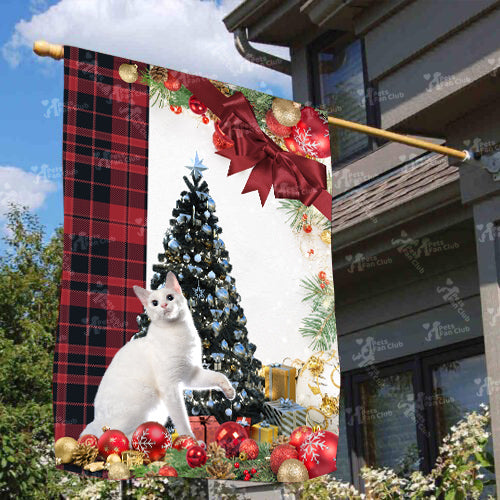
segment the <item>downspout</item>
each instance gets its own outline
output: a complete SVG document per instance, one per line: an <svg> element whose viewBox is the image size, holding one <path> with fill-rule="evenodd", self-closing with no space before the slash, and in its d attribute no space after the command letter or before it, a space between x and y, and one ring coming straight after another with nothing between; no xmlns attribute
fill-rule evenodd
<svg viewBox="0 0 500 500"><path fill-rule="evenodd" d="M251 62L274 70L291 76L291 62L274 55L258 50L251 46L248 40L246 28L237 28L234 33L234 40L236 48L241 56Z"/></svg>

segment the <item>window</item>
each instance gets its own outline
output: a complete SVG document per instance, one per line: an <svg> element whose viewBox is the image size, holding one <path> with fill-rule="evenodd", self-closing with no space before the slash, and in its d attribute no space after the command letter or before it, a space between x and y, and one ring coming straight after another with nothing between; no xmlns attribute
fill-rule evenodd
<svg viewBox="0 0 500 500"><path fill-rule="evenodd" d="M364 465L393 468L398 474L407 475L419 469L426 473L433 467L442 439L459 420L471 410L478 409L481 403L488 404L488 392L483 340L479 338L449 347L421 353L405 358L343 374L342 385L342 395L339 418L340 436L337 460L337 472L332 474L339 480L351 482L360 489L359 471Z"/></svg>
<svg viewBox="0 0 500 500"><path fill-rule="evenodd" d="M347 41L341 36L336 33L331 33L320 39L312 45L310 50L313 75L313 92L315 105L326 107L331 115L344 119L364 124L375 125L376 112L374 99L370 98L373 94L367 90L367 86L363 44L361 40ZM336 127L330 129L331 137L332 159L337 162L352 159L373 148L376 143L372 137L352 131Z"/></svg>

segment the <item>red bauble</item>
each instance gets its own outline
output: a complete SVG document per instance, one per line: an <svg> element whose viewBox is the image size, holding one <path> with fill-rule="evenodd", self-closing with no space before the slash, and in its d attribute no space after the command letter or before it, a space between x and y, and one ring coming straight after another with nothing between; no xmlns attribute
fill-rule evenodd
<svg viewBox="0 0 500 500"><path fill-rule="evenodd" d="M272 451L270 458L270 466L272 471L277 474L279 468L283 462L288 459L298 459L299 455L296 449L292 446L287 444L279 445Z"/></svg>
<svg viewBox="0 0 500 500"><path fill-rule="evenodd" d="M276 136L285 138L290 136L292 129L292 127L285 126L278 122L273 113L271 109L266 113L266 124L269 130Z"/></svg>
<svg viewBox="0 0 500 500"><path fill-rule="evenodd" d="M134 431L132 438L132 445L133 449L140 451L150 460L153 461L160 460L165 454L167 450L172 447L172 442L171 437L168 431L164 426L157 422L150 421L142 424Z"/></svg>
<svg viewBox="0 0 500 500"><path fill-rule="evenodd" d="M170 75L169 75L167 80L164 81L164 85L167 89L173 91L179 91L182 85L180 81L176 78Z"/></svg>
<svg viewBox="0 0 500 500"><path fill-rule="evenodd" d="M192 95L191 95L189 99L189 106L190 108L195 114L202 115L207 111L207 106L204 105L196 96Z"/></svg>
<svg viewBox="0 0 500 500"><path fill-rule="evenodd" d="M326 279L326 272L322 271L321 270L318 274L318 278L322 281L325 281Z"/></svg>
<svg viewBox="0 0 500 500"><path fill-rule="evenodd" d="M306 107L301 110L301 119L292 129L291 135L300 151L304 154L316 158L323 158L331 156L329 135L328 122L322 118L316 110L310 107Z"/></svg>
<svg viewBox="0 0 500 500"><path fill-rule="evenodd" d="M198 445L198 443L192 436L186 435L179 435L175 440L173 444L173 448L177 450L187 449L188 448L195 445Z"/></svg>
<svg viewBox="0 0 500 500"><path fill-rule="evenodd" d="M79 445L80 444L84 444L88 446L98 447L98 439L95 435L89 434L85 434L87 435L82 435L78 440Z"/></svg>
<svg viewBox="0 0 500 500"><path fill-rule="evenodd" d="M120 455L122 451L127 451L129 448L129 441L127 437L124 433L119 430L115 430L107 429L100 437L98 440L98 449L100 454L103 458L107 458L111 454L115 453Z"/></svg>
<svg viewBox="0 0 500 500"><path fill-rule="evenodd" d="M186 459L188 465L192 468L200 467L204 465L207 461L207 453L201 446L195 445L187 448Z"/></svg>
<svg viewBox="0 0 500 500"><path fill-rule="evenodd" d="M331 432L322 430L313 433L306 438L300 448L299 454L299 458L304 464L308 471L310 479L336 471L336 456L337 452L338 436Z"/></svg>
<svg viewBox="0 0 500 500"><path fill-rule="evenodd" d="M221 131L217 122L214 122L215 131L213 135L213 141L214 145L218 151L232 147L235 144Z"/></svg>
<svg viewBox="0 0 500 500"><path fill-rule="evenodd" d="M170 110L176 114L178 114L182 113L182 108L183 107L179 106L170 105Z"/></svg>
<svg viewBox="0 0 500 500"><path fill-rule="evenodd" d="M217 432L215 439L218 445L225 449L227 458L231 458L239 455L240 446L241 442L248 438L246 428L234 422L226 422L220 426Z"/></svg>
<svg viewBox="0 0 500 500"><path fill-rule="evenodd" d="M159 469L158 474L162 476L171 477L178 477L178 474L175 468L171 466L165 465Z"/></svg>
<svg viewBox="0 0 500 500"><path fill-rule="evenodd" d="M203 117L202 115L202 121L204 124L208 124L210 120L205 114Z"/></svg>
<svg viewBox="0 0 500 500"><path fill-rule="evenodd" d="M289 444L295 447L299 451L301 446L306 438L313 433L312 428L304 425L297 428L290 434Z"/></svg>
<svg viewBox="0 0 500 500"><path fill-rule="evenodd" d="M302 226L304 227L303 228L304 232L309 233L313 232L312 231L312 226L310 224L306 224Z"/></svg>
<svg viewBox="0 0 500 500"><path fill-rule="evenodd" d="M239 452L245 452L247 455L248 460L252 460L256 459L259 453L259 449L258 445L256 441L250 438L246 438L248 439L243 440L240 445Z"/></svg>
<svg viewBox="0 0 500 500"><path fill-rule="evenodd" d="M285 144L288 150L293 153L297 154L301 156L305 156L304 155L297 142L291 137L288 137L284 139Z"/></svg>

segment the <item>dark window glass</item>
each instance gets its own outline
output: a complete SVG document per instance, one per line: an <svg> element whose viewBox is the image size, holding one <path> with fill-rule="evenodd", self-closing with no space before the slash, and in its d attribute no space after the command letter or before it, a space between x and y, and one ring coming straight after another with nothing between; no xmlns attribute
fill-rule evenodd
<svg viewBox="0 0 500 500"><path fill-rule="evenodd" d="M448 362L434 366L432 371L433 385L433 403L438 443L440 443L445 435L449 433L451 427L459 421L465 414L478 409L481 403L489 404L488 391L488 379L486 375L486 368L483 354L462 359Z"/></svg>
<svg viewBox="0 0 500 500"><path fill-rule="evenodd" d="M348 446L346 423L346 417L345 410L344 399L341 395L339 406L339 438L337 450L337 468L336 472L332 473L332 476L339 481L346 482L352 482L350 467L350 461L349 456L350 452ZM352 425L352 417L349 411L350 421L350 425Z"/></svg>
<svg viewBox="0 0 500 500"><path fill-rule="evenodd" d="M481 404L489 405L490 379L487 375L484 354L473 356L436 365L432 368L433 394L432 404L433 404L438 444L441 445L442 440L450 431L451 427L463 418L465 414L478 410ZM494 486L486 486L480 498L487 498L487 494L494 495ZM481 472L485 476L484 480L494 479L494 475L483 468ZM491 435L486 449L489 453L493 453ZM487 431L491 432L490 426Z"/></svg>
<svg viewBox="0 0 500 500"><path fill-rule="evenodd" d="M392 468L399 474L419 469L419 465L415 413L414 392L412 378L412 372L407 371L384 377L377 377L360 383L361 411L364 456L366 464L371 466Z"/></svg>
<svg viewBox="0 0 500 500"><path fill-rule="evenodd" d="M359 39L341 49L335 46L323 48L318 54L319 83L320 103L326 106L333 116L363 124L368 124L368 118L365 97L365 85L363 69L362 44ZM337 127L331 127L331 136L332 160L342 160L368 148L370 144L369 136Z"/></svg>

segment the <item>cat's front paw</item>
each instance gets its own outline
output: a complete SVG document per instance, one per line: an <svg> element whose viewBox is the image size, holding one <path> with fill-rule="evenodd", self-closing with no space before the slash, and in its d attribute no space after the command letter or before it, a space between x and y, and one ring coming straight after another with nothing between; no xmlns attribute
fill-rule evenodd
<svg viewBox="0 0 500 500"><path fill-rule="evenodd" d="M229 400L233 400L236 396L236 392L234 388L228 380L224 377L224 380L221 382L220 387L224 394Z"/></svg>

